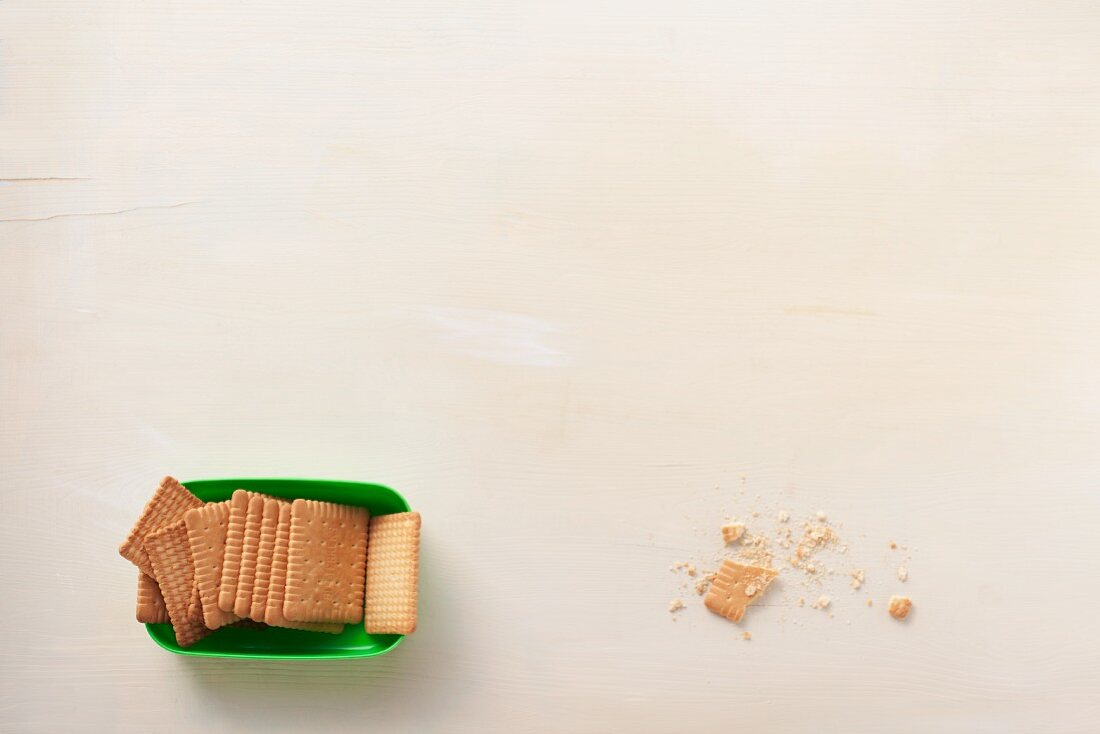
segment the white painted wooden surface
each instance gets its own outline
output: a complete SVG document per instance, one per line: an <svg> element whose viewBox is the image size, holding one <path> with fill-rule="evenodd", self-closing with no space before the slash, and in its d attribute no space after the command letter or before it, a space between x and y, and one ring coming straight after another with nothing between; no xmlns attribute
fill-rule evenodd
<svg viewBox="0 0 1100 734"><path fill-rule="evenodd" d="M7 0L0 5L0 512L2 727L3 731L442 731L1093 732L1097 731L1100 476L1100 7L1094 1L582 2L98 2ZM131 618L134 575L115 547L162 473L191 478L257 474L378 480L401 489L425 515L422 629L389 657L358 662L289 664L181 659L157 649ZM674 624L665 608L678 589L667 564L712 551L721 511L744 512L756 504L830 512L870 570L868 593L891 594L889 539L910 543L914 617L904 626L840 593L833 617L774 604L750 615L752 642L693 603Z"/></svg>

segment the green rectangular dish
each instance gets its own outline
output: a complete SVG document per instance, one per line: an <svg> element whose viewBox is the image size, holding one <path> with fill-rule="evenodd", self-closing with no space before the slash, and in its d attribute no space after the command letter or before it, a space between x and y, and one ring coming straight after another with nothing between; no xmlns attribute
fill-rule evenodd
<svg viewBox="0 0 1100 734"><path fill-rule="evenodd" d="M195 656L272 659L327 659L371 657L389 652L403 639L403 635L372 635L366 633L362 624L348 624L342 633L335 635L270 627L264 629L222 628L190 647L182 648L177 644L171 624L146 624L148 633L157 644L174 653ZM200 480L183 482L184 486L203 501L212 502L229 499L235 489L245 489L288 499L303 498L366 507L373 516L409 511L409 505L397 491L382 485L352 482L306 479L253 479Z"/></svg>

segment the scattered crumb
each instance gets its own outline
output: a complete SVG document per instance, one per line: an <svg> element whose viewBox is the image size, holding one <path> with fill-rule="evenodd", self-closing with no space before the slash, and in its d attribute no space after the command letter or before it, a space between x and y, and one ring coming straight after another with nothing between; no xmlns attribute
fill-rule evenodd
<svg viewBox="0 0 1100 734"><path fill-rule="evenodd" d="M853 591L862 591L866 583L866 570L854 566L862 560L858 553L868 550L858 542L851 547L853 553L841 560L840 554L847 554L850 546L837 533L844 531L844 523L831 524L825 510L818 510L805 514L805 509L781 509L757 502L755 506L729 508L740 515L740 519L722 506L720 528L724 545L714 548L713 560L714 564L737 563L784 576L788 583L798 582L807 596L784 596L780 605L788 608L796 602L798 607L810 607L835 617L830 597L841 593L840 580L846 580ZM723 588L721 581L715 586L716 574L707 572L706 566L714 567L706 554L698 556L701 568L689 560L669 566L672 572L685 571L678 580L680 590L673 591L680 596L670 604L669 612L676 612L686 608L682 599L689 598L692 588L708 608L724 616L730 599L729 594L717 610L711 597ZM904 583L908 578L908 564L911 560L907 547L895 541L889 541L890 549L903 551L895 561L897 578ZM744 603L757 602L764 594L767 583L744 583L739 592ZM912 604L904 597L893 597L888 612L897 619L905 619ZM764 524L769 516L774 520L769 528L754 518L764 518ZM867 595L864 602L868 608L873 606L873 599ZM871 573L883 573L886 569L875 566ZM705 528L696 530L704 537L710 534ZM804 621L792 619L790 623L803 625ZM743 503L748 492L741 490ZM843 565L833 565L843 559Z"/></svg>
<svg viewBox="0 0 1100 734"><path fill-rule="evenodd" d="M771 567L772 563L772 556L769 546L769 539L760 535L746 534L740 538L740 547L737 552L738 560L754 566Z"/></svg>
<svg viewBox="0 0 1100 734"><path fill-rule="evenodd" d="M898 596L891 596L888 609L890 616L898 620L902 620L906 618L910 612L913 605L911 601L908 597Z"/></svg>
<svg viewBox="0 0 1100 734"><path fill-rule="evenodd" d="M742 635L743 640L747 641L751 640L751 635L748 631L744 631Z"/></svg>
<svg viewBox="0 0 1100 734"><path fill-rule="evenodd" d="M731 543L741 538L745 532L745 525L741 523L730 523L721 526L721 530L723 541L727 544Z"/></svg>

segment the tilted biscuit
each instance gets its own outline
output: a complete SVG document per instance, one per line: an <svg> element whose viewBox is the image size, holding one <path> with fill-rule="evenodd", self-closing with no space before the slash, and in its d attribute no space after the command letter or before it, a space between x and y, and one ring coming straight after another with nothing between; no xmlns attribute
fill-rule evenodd
<svg viewBox="0 0 1100 734"><path fill-rule="evenodd" d="M161 589L170 620L174 629L177 643L182 647L190 646L211 632L202 622L189 616L188 609L191 601L194 578L194 569L190 553L185 523L181 520L146 537L145 546L154 569L157 582Z"/></svg>
<svg viewBox="0 0 1100 734"><path fill-rule="evenodd" d="M138 576L138 583L136 613L137 622L152 624L162 624L170 621L162 594L156 580L143 572L139 571Z"/></svg>
<svg viewBox="0 0 1100 734"><path fill-rule="evenodd" d="M148 575L153 576L153 570L144 547L145 536L180 520L185 512L195 507L201 506L203 502L192 494L182 485L172 477L165 477L146 505L125 541L120 546L119 553Z"/></svg>

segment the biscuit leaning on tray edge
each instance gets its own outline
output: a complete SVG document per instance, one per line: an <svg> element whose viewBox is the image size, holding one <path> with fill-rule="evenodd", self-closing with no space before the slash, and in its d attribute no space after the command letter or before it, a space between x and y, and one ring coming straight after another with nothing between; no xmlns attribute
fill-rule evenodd
<svg viewBox="0 0 1100 734"><path fill-rule="evenodd" d="M400 512L371 517L366 508L315 500L274 497L238 488L228 500L205 503L175 479L165 476L119 549L122 556L138 567L137 620L148 624L171 622L179 648L187 647L226 626L278 627L332 634L343 632L345 624L362 624L367 634L411 634L417 625L420 519L418 512Z"/></svg>

